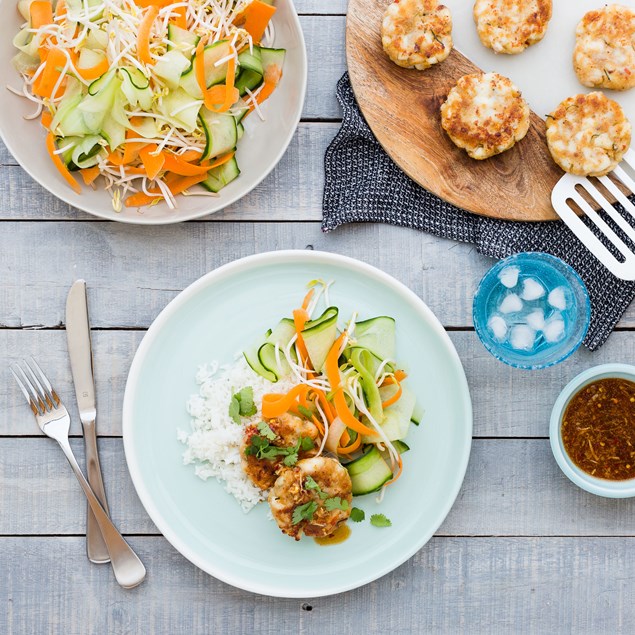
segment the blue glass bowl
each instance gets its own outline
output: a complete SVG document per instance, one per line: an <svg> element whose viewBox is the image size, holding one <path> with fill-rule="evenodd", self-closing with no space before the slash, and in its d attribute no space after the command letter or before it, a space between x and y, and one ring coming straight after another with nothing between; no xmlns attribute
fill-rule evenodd
<svg viewBox="0 0 635 635"><path fill-rule="evenodd" d="M533 370L548 367L563 361L579 347L588 329L591 311L588 292L579 275L566 263L552 255L540 252L523 252L501 260L488 271L480 282L473 303L473 320L476 332L486 349L499 360L514 367ZM512 347L510 335L514 327L525 324L525 314L542 310L546 324L561 319L564 323L563 333L557 341L549 341L541 328L534 331L535 343L526 349ZM543 297L523 301L523 310L504 313L500 311L502 300L512 295L521 297L527 277L537 281L545 290ZM509 267L516 267L519 272L518 284L511 288L503 284L498 276ZM561 286L567 307L563 310L554 308L547 300L550 291ZM488 323L492 315L499 315L505 322L506 334L497 336ZM508 304L513 306L518 300L513 298ZM519 340L514 338L517 345Z"/></svg>

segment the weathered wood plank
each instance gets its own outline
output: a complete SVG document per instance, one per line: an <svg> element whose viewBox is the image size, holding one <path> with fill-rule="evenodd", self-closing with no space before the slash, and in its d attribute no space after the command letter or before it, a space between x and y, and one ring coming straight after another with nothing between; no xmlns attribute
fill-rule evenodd
<svg viewBox="0 0 635 635"><path fill-rule="evenodd" d="M1 459L0 476L0 499L3 511L0 527L7 522L7 529L0 534L76 534L85 532L85 499L76 480L56 442L44 437L23 439L0 439L0 455ZM127 469L121 439L99 439L100 460L112 519L120 530L127 533L154 534L158 533L137 497ZM72 439L71 445L80 465L84 467L83 439Z"/></svg>
<svg viewBox="0 0 635 635"><path fill-rule="evenodd" d="M296 9L300 15L305 14L338 14L345 15L347 8L347 0L295 0L295 5Z"/></svg>
<svg viewBox="0 0 635 635"><path fill-rule="evenodd" d="M347 225L329 234L322 234L317 223L298 223L291 232L285 223L190 223L161 227L134 226L102 222L67 223L5 222L0 237L0 265L5 281L0 291L0 327L47 327L59 325L63 320L64 301L69 285L78 277L85 277L91 290L93 327L147 327L165 305L182 289L208 271L240 257L270 250L311 248L354 256L376 266L400 280L426 301L445 326L462 327L471 324L471 303L478 282L493 261L477 253L474 246L438 239L430 235L398 227L375 224ZM635 307L630 307L619 325L635 327Z"/></svg>
<svg viewBox="0 0 635 635"><path fill-rule="evenodd" d="M303 118L341 118L341 110L335 95L336 82L346 70L345 48L345 18L341 16L312 17L306 16L300 18L306 42L308 62L308 79L306 100L302 115ZM327 6L333 0L328 0L322 4Z"/></svg>
<svg viewBox="0 0 635 635"><path fill-rule="evenodd" d="M635 593L633 589L635 554L633 538L541 539L516 538L500 539L435 538L403 566L373 583L349 593L306 601L266 598L234 589L194 568L161 537L133 537L130 541L146 564L149 574L142 586L127 592L117 586L108 565L92 566L85 557L82 538L0 538L0 562L4 571L0 581L0 595L9 602L0 614L0 630L7 635L62 632L66 635L99 635L103 633L151 633L192 634L257 632L261 635L353 633L408 635L412 633L574 633L578 634L631 633L635 627Z"/></svg>
<svg viewBox="0 0 635 635"><path fill-rule="evenodd" d="M190 223L161 227L144 227L102 222L65 223L41 222L5 222L0 237L0 268L5 280L0 292L0 327L56 326L63 321L65 297L70 284L78 277L87 279L91 301L91 316L94 327L147 327L165 305L182 289L208 271L237 258L259 252L284 249L303 249L310 245L316 249L353 255L397 277L425 300L446 326L470 324L471 299L478 281L492 260L475 253L474 248L398 227L367 224L344 227L328 235L322 234L317 223L297 223L291 231L285 223Z"/></svg>
<svg viewBox="0 0 635 635"><path fill-rule="evenodd" d="M302 123L299 127L286 153L271 174L249 194L222 212L208 216L207 220L217 221L238 220L243 222L263 220L291 221L320 220L324 178L323 159L327 146L335 135L339 125L330 123ZM94 220L93 216L79 211L61 201L39 185L18 166L0 166L0 219L23 220L27 219L42 220Z"/></svg>
<svg viewBox="0 0 635 635"><path fill-rule="evenodd" d="M472 455L463 487L455 505L437 534L445 536L635 536L635 499L611 500L588 494L571 484L560 471L552 457L548 439L510 439L504 440L476 439L473 445ZM41 438L1 438L0 443L0 508L8 511L0 516L0 535L77 534L84 532L84 500L75 479L59 449L52 440ZM153 534L157 531L138 500L126 468L122 440L117 438L100 439L100 453L104 478L114 520L123 532L135 534ZM73 445L79 457L83 456L82 441L74 438Z"/></svg>
<svg viewBox="0 0 635 635"><path fill-rule="evenodd" d="M450 336L465 367L474 406L474 436L479 437L547 437L551 408L562 387L579 372L593 365L609 362L630 363L635 357L635 338L631 332L616 332L596 354L582 349L562 364L540 372L531 373L510 368L498 362L484 350L473 332L451 332ZM93 339L99 415L98 434L109 436L121 435L121 410L126 377L135 352L143 335L143 331L94 331ZM0 330L0 350L5 351L5 361L10 362L31 355L38 359L53 380L71 412L76 412L67 351L65 330ZM15 382L0 382L0 421L4 422L0 434L12 436L37 434L37 430ZM82 434L79 424L74 416L72 434Z"/></svg>

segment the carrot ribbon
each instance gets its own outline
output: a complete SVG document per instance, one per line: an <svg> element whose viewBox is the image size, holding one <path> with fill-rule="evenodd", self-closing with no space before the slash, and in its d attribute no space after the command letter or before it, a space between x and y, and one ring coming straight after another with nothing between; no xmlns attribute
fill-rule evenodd
<svg viewBox="0 0 635 635"><path fill-rule="evenodd" d="M71 174L59 155L55 154L56 148L54 135L50 132L46 138L46 148L55 166L67 182L76 193L81 194L81 188L79 184Z"/></svg>

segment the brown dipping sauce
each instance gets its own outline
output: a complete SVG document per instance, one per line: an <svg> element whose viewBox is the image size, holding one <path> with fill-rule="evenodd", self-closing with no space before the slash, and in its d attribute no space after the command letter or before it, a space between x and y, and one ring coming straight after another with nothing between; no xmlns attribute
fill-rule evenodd
<svg viewBox="0 0 635 635"><path fill-rule="evenodd" d="M570 401L564 413L561 430L563 445L568 455L577 466L592 476L610 480L623 480L635 478L635 382L616 378L598 380L589 384L576 393Z"/></svg>
<svg viewBox="0 0 635 635"><path fill-rule="evenodd" d="M349 527L346 523L341 523L337 528L331 535L324 537L318 537L314 538L315 542L323 546L338 544L343 542L348 539L351 533L351 529Z"/></svg>

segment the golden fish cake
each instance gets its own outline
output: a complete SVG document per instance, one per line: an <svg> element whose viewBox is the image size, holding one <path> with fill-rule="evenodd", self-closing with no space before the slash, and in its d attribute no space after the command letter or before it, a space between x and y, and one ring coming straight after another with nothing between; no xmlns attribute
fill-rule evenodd
<svg viewBox="0 0 635 635"><path fill-rule="evenodd" d="M397 0L388 6L383 18L381 30L382 44L385 52L394 63L402 67L423 70L446 59L452 50L452 19L449 9L435 0Z"/></svg>
<svg viewBox="0 0 635 635"><path fill-rule="evenodd" d="M488 158L511 148L526 135L530 124L530 110L517 87L507 78L496 73L474 73L462 77L452 89L441 108L442 126L454 143L459 147L465 149L470 157L480 160Z"/></svg>
<svg viewBox="0 0 635 635"><path fill-rule="evenodd" d="M484 46L491 48L495 53L514 54L520 53L543 38L552 15L552 0L476 0L473 10L473 14L479 37Z"/></svg>
<svg viewBox="0 0 635 635"><path fill-rule="evenodd" d="M586 13L576 28L576 42L573 58L574 68L580 82L585 86L606 88L616 90L626 90L635 86L635 11L627 7L618 5L611 5Z"/></svg>
<svg viewBox="0 0 635 635"><path fill-rule="evenodd" d="M555 162L565 171L582 176L603 176L615 168L629 148L631 139L631 126L620 105L600 92L595 92L588 94L581 94L566 98L547 118L546 125L547 129L546 133L549 150Z"/></svg>

